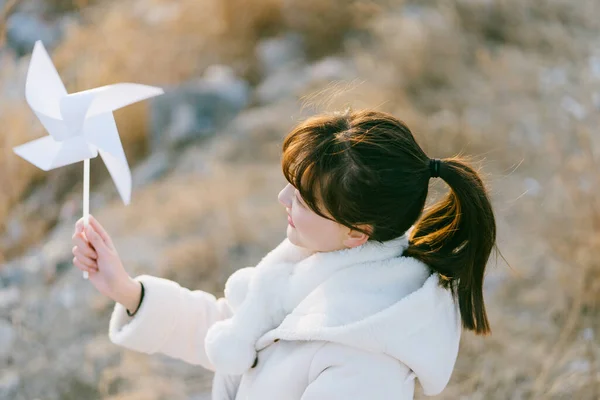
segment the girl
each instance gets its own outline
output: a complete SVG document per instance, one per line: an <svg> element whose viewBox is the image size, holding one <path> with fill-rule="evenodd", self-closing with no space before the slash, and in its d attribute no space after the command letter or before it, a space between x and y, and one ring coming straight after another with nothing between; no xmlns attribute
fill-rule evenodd
<svg viewBox="0 0 600 400"><path fill-rule="evenodd" d="M162 353L215 371L212 396L213 400L321 400L350 399L386 400L413 399L415 377L427 395L439 394L448 383L456 360L462 327L482 335L490 332L482 294L484 270L497 235L491 204L479 175L459 158L431 159L420 148L408 127L391 115L370 110L312 117L295 128L283 141L282 169L288 183L278 195L288 214L287 237L255 266L237 270L226 282L223 299L199 290L191 292L172 281L145 275L132 279L125 271L109 235L93 217L85 230L79 220L74 237L74 265L87 272L94 287L117 302L110 321L109 337L116 344L148 354ZM447 196L423 214L430 179L440 177L451 187Z"/></svg>

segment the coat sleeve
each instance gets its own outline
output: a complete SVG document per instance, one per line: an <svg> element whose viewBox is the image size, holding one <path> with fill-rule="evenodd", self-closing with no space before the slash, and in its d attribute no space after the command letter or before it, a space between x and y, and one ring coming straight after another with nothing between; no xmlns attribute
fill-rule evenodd
<svg viewBox="0 0 600 400"><path fill-rule="evenodd" d="M300 400L340 400L344 399L367 400L412 400L414 395L414 374L402 363L386 355L367 352L337 344L329 343L316 353L309 370L309 383Z"/></svg>
<svg viewBox="0 0 600 400"><path fill-rule="evenodd" d="M172 281L147 275L143 275L134 279L143 283L145 290L144 298L134 317L129 317L121 304L116 303L109 325L109 336L111 341L116 344L133 350L149 354L160 353L215 371L207 357L204 346L204 339L209 328L216 322L231 317L233 312L226 299L222 298L217 299L214 295L200 290L191 291Z"/></svg>

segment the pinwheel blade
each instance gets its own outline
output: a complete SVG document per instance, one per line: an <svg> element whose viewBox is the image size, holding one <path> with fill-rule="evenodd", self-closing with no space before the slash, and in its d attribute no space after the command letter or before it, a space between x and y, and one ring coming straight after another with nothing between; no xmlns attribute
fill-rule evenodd
<svg viewBox="0 0 600 400"><path fill-rule="evenodd" d="M35 114L51 137L58 141L62 141L67 139L72 136L69 132L67 126L63 120L52 118L48 116L33 109Z"/></svg>
<svg viewBox="0 0 600 400"><path fill-rule="evenodd" d="M137 102L163 94L164 92L162 88L132 83L121 83L110 85L90 90L96 95L87 113L87 118L102 114L107 113Z"/></svg>
<svg viewBox="0 0 600 400"><path fill-rule="evenodd" d="M97 148L110 174L123 201L126 205L130 203L132 184L131 172L122 145L114 118L111 112L86 119L84 128L86 140Z"/></svg>
<svg viewBox="0 0 600 400"><path fill-rule="evenodd" d="M55 68L50 57L44 47L42 42L38 40L35 44L32 55L27 75L26 84L26 98L31 108L49 117L57 119L61 119L61 114L59 106L61 98L67 95L67 92L58 73Z"/></svg>
<svg viewBox="0 0 600 400"><path fill-rule="evenodd" d="M89 91L88 91L71 94L63 97L60 102L60 107L67 135L71 137L79 135L83 135L83 127L86 117L87 112L95 97L95 95Z"/></svg>
<svg viewBox="0 0 600 400"><path fill-rule="evenodd" d="M82 136L61 142L56 141L50 136L46 136L16 147L12 150L19 156L43 170L46 171L81 161L85 159L97 157L98 153L95 149L88 144Z"/></svg>
<svg viewBox="0 0 600 400"><path fill-rule="evenodd" d="M68 137L62 118L60 107L60 99L68 94L52 62L41 41L37 41L35 44L28 70L26 82L26 100L49 134L57 140L64 140Z"/></svg>

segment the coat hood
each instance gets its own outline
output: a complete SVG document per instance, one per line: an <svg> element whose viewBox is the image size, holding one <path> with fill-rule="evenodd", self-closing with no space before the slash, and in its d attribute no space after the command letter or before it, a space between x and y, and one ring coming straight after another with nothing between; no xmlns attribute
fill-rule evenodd
<svg viewBox="0 0 600 400"><path fill-rule="evenodd" d="M294 341L314 340L335 342L368 351L387 354L408 366L419 380L426 394L433 395L442 391L449 381L456 360L461 331L460 317L457 306L450 292L439 285L439 277L420 261L402 255L408 244L407 236L382 243L368 242L359 247L332 252L308 254L305 249L292 245L287 238L255 267L244 268L231 275L225 286L225 296L235 313L232 318L214 324L208 332L205 342L207 355L218 371L229 374L242 374L250 368L258 351L273 343L275 339Z"/></svg>

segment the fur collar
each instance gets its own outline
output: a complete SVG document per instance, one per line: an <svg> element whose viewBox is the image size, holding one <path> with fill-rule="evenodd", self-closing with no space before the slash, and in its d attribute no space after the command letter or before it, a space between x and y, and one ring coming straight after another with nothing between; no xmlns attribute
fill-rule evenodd
<svg viewBox="0 0 600 400"><path fill-rule="evenodd" d="M256 357L256 343L262 335L275 328L316 288L334 274L353 265L369 262L371 263L399 256L408 246L408 240L404 237L382 244L369 242L359 247L332 252L307 254L306 250L294 245L287 239L265 256L257 266L238 271L229 278L225 287L225 294L235 313L232 318L214 324L208 332L205 343L208 356L218 370L232 374L241 374L250 368Z"/></svg>
<svg viewBox="0 0 600 400"><path fill-rule="evenodd" d="M444 387L455 362L461 326L450 293L439 287L437 274L432 275L428 267L417 260L400 256L408 246L407 235L384 243L368 242L359 247L332 252L309 254L286 239L262 259L256 267L243 268L231 275L225 286L225 295L234 312L233 318L215 323L209 330L205 340L206 353L218 372L235 375L244 374L252 365L258 351L272 343L274 339L291 340L322 340L339 342L372 351L385 353L407 364L419 375L422 368L426 381L434 368L433 384L425 391L433 393L442 380ZM448 343L448 361L431 360L413 355L413 347L424 344L415 342L419 337ZM443 324L436 338L424 338L423 329L429 334L435 319Z"/></svg>

